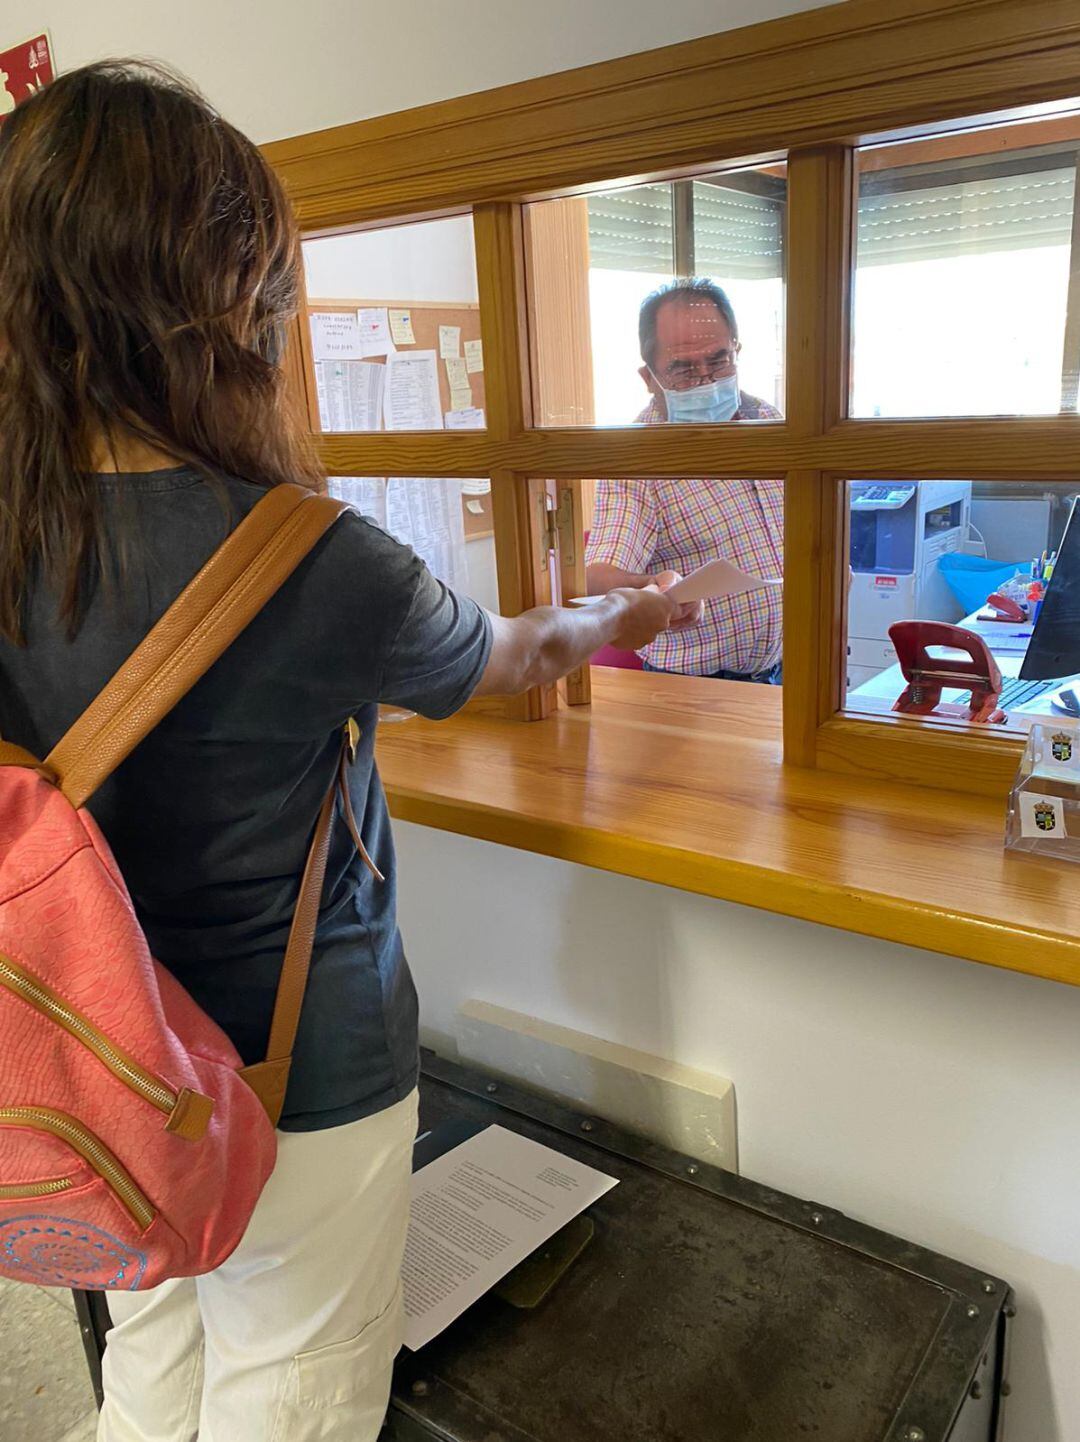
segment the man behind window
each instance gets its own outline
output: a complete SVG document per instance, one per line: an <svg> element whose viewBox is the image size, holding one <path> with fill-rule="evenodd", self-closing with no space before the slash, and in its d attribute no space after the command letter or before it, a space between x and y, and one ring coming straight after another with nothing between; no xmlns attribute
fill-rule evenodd
<svg viewBox="0 0 1080 1442"><path fill-rule="evenodd" d="M586 551L588 591L593 594L654 583L663 572L687 574L720 555L749 573L767 577L783 575L783 483L778 480L640 479L598 481L595 516ZM775 407L738 389L737 362L740 346L735 315L725 291L708 279L674 281L652 293L642 304L639 320L642 377L653 399L637 420L646 424L677 422L704 424L734 420L779 419ZM777 587L707 601L699 623L666 632L641 652L648 669L756 682L780 682L782 641L782 601Z"/></svg>

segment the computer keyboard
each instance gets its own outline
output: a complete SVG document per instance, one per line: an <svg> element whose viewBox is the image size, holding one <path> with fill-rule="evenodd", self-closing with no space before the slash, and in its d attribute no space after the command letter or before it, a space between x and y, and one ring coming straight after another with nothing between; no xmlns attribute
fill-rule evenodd
<svg viewBox="0 0 1080 1442"><path fill-rule="evenodd" d="M1034 700L1061 684L1057 681L1031 681L1013 678L1004 681L998 703L1002 710L1016 709L1030 701Z"/></svg>

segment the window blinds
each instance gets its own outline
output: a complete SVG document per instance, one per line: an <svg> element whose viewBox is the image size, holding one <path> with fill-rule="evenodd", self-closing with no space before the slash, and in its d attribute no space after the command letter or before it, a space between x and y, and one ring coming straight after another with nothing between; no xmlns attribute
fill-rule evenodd
<svg viewBox="0 0 1080 1442"><path fill-rule="evenodd" d="M1070 245L1076 172L1074 159L1060 156L1044 168L1012 169L968 178L961 169L948 172L929 182L921 175L882 172L864 177L858 204L858 265L863 266L939 259L992 252Z"/></svg>
<svg viewBox="0 0 1080 1442"><path fill-rule="evenodd" d="M693 237L696 273L720 280L782 276L783 200L712 182L693 182ZM667 275L674 274L673 186L669 183L643 185L588 197L591 267Z"/></svg>

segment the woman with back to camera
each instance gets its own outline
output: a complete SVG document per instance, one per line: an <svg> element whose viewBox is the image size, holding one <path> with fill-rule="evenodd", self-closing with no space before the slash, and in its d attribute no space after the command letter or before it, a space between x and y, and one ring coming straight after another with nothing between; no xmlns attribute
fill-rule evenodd
<svg viewBox="0 0 1080 1442"><path fill-rule="evenodd" d="M116 856L154 955L230 1038L246 1065L262 1057L299 878L320 803L336 768L342 724L355 715L362 734L348 786L364 844L386 881L368 872L346 826L335 824L310 976L279 1130L277 1163L239 1247L217 1271L139 1292L112 1292L99 1439L115 1442L253 1442L375 1438L382 1423L401 1323L398 1273L406 1226L417 1082L416 1002L395 921L395 870L388 814L372 755L377 703L394 703L442 719L479 693L512 693L565 675L604 643L635 650L686 616L655 589L618 591L581 613L543 607L513 619L494 617L437 581L413 553L357 514L343 516L216 664L98 791L89 806ZM66 74L13 113L0 134L0 736L42 757L91 701L206 560L270 488L287 481L322 488L315 454L288 413L279 356L298 297L298 238L279 184L257 149L180 80L153 67L111 61Z"/></svg>

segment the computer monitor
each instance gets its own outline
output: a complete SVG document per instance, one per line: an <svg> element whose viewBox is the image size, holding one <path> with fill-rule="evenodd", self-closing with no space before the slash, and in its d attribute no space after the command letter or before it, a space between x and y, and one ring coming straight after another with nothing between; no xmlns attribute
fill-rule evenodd
<svg viewBox="0 0 1080 1442"><path fill-rule="evenodd" d="M1079 496L1074 502L1059 548L1057 560L1019 675L1022 680L1052 680L1080 674L1080 521L1078 515Z"/></svg>

